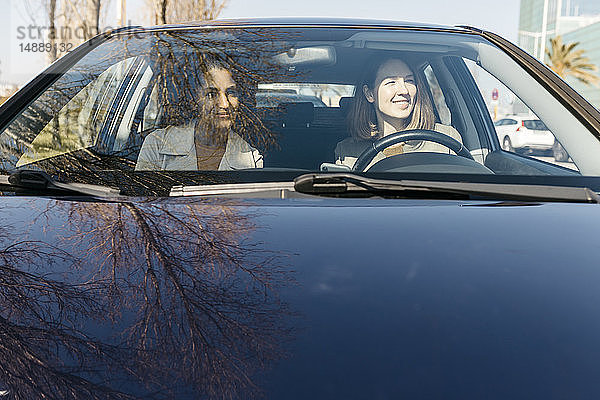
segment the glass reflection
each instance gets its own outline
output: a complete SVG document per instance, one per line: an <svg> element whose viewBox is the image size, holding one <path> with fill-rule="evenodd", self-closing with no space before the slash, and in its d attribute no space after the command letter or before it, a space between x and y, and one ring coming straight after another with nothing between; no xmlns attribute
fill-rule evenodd
<svg viewBox="0 0 600 400"><path fill-rule="evenodd" d="M256 95L259 82L271 82L276 76L285 81L293 80L299 73L274 61L274 55L286 51L297 34L267 29L253 30L238 30L213 32L197 30L168 31L117 37L99 46L70 68L0 134L0 150L3 154L1 168L6 171L18 168L40 169L62 179L90 182L105 181L108 177L98 171L169 170L231 170L263 168L263 153L277 147L277 136L274 132L271 115L276 111L256 108Z"/></svg>
<svg viewBox="0 0 600 400"><path fill-rule="evenodd" d="M39 231L30 232L31 237L45 232L58 239L55 243L36 240L12 242L14 231L7 227L2 236L0 292L4 300L1 314L2 326L0 382L14 398L162 398L207 396L211 398L253 397L261 392L254 376L283 356L282 343L292 336L285 319L292 314L287 305L278 298L278 289L292 282L292 275L283 262L285 255L268 250L251 240L257 216L232 203L197 201L181 204L157 201L140 203L51 203L34 221Z"/></svg>

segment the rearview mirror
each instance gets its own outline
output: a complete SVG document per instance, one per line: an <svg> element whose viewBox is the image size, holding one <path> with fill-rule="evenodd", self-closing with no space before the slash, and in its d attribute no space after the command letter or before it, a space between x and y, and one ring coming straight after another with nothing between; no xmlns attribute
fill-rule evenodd
<svg viewBox="0 0 600 400"><path fill-rule="evenodd" d="M325 162L320 165L320 170L326 172L348 172L352 170L349 166L342 164L338 164Z"/></svg>
<svg viewBox="0 0 600 400"><path fill-rule="evenodd" d="M312 47L302 47L298 48L292 47L287 52L278 54L279 55L274 56L274 61L282 65L289 66L312 65L330 65L335 63L336 59L336 55L335 48L331 46L316 46Z"/></svg>

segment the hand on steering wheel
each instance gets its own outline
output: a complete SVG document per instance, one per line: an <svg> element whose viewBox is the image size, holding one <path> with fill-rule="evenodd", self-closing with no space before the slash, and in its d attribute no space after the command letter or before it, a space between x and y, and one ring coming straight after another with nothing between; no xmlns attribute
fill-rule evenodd
<svg viewBox="0 0 600 400"><path fill-rule="evenodd" d="M372 145L360 154L353 167L352 170L361 172L364 171L378 153L384 149L399 143L415 140L428 141L440 144L448 148L454 152L459 156L474 160L469 151L458 141L447 135L436 131L424 129L412 129L410 130L396 132L379 139L372 143Z"/></svg>

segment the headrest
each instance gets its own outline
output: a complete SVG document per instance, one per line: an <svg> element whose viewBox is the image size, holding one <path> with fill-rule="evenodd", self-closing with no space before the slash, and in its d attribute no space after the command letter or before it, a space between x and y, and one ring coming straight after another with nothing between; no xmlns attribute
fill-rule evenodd
<svg viewBox="0 0 600 400"><path fill-rule="evenodd" d="M351 107L354 100L354 97L341 97L339 101L339 105L343 115L347 115Z"/></svg>
<svg viewBox="0 0 600 400"><path fill-rule="evenodd" d="M282 121L286 126L295 125L307 125L313 122L314 118L314 106L312 102L287 102L283 103L280 103L278 107L282 115Z"/></svg>

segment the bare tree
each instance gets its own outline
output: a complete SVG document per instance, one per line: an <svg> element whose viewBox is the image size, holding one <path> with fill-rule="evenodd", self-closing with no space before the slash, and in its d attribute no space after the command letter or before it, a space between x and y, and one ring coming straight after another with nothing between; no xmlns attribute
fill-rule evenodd
<svg viewBox="0 0 600 400"><path fill-rule="evenodd" d="M43 17L46 22L40 25L48 27L48 35L47 40L48 46L47 59L50 64L79 44L99 33L100 29L100 20L104 6L109 0L31 0L25 4L27 11L35 22L39 15L34 15L40 7L46 11Z"/></svg>
<svg viewBox="0 0 600 400"><path fill-rule="evenodd" d="M217 18L227 4L227 0L185 0L183 1L178 1L176 6L171 7L169 11L169 19L174 22L198 21L207 20L212 20Z"/></svg>
<svg viewBox="0 0 600 400"><path fill-rule="evenodd" d="M87 40L99 32L100 17L102 6L102 0L61 0L61 11L62 27L71 27L71 42L77 44Z"/></svg>
<svg viewBox="0 0 600 400"><path fill-rule="evenodd" d="M151 8L152 12L151 18L154 24L161 24L192 21L200 21L216 19L226 6L228 0L180 0L175 2L166 0L146 0L147 5Z"/></svg>
<svg viewBox="0 0 600 400"><path fill-rule="evenodd" d="M167 9L169 2L168 0L145 0L146 7L144 7L145 11L150 12L145 16L150 19L148 23L158 25L167 23Z"/></svg>
<svg viewBox="0 0 600 400"><path fill-rule="evenodd" d="M99 33L100 25L101 0L86 0L85 5L85 13L82 21L82 25L84 29L85 40L89 39Z"/></svg>
<svg viewBox="0 0 600 400"><path fill-rule="evenodd" d="M50 52L48 52L48 60L51 64L53 62L57 59L56 36L56 0L50 0L48 7L49 29L49 42L51 46Z"/></svg>

